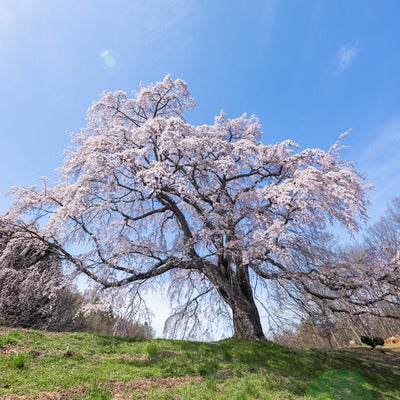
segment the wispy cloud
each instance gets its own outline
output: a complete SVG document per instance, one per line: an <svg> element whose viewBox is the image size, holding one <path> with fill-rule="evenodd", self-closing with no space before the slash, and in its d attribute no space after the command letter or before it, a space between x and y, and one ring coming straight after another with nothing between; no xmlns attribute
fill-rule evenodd
<svg viewBox="0 0 400 400"><path fill-rule="evenodd" d="M195 11L198 7L193 2L189 2L185 0L171 0L166 2L162 2L155 0L140 0L133 3L137 21L136 27L132 31L132 37L133 45L141 54L145 53L150 54L154 62L164 62L167 57L175 57L175 60L182 56L187 52L191 38L190 32L196 17Z"/></svg>
<svg viewBox="0 0 400 400"><path fill-rule="evenodd" d="M335 75L340 75L351 66L355 58L358 54L360 49L358 42L349 42L348 44L342 45L336 54L333 61L333 67Z"/></svg>

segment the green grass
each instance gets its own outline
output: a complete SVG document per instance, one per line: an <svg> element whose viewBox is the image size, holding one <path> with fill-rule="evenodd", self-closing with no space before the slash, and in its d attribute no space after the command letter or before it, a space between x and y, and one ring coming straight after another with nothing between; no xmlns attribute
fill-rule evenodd
<svg viewBox="0 0 400 400"><path fill-rule="evenodd" d="M82 400L110 400L112 397L111 393L108 389L101 387L95 382L90 385L92 386L87 387L83 395Z"/></svg>
<svg viewBox="0 0 400 400"><path fill-rule="evenodd" d="M39 400L43 392L62 392L65 398L72 400L93 399L111 399L118 394L118 399L210 399L243 400L252 399L285 400L311 399L324 400L361 400L400 399L400 353L390 351L384 354L377 349L372 351L365 349L323 351L315 349L298 350L268 342L247 342L230 339L211 343L165 340L144 340L83 333L47 333L28 330L2 330L0 334L0 398L4 395L31 393Z"/></svg>

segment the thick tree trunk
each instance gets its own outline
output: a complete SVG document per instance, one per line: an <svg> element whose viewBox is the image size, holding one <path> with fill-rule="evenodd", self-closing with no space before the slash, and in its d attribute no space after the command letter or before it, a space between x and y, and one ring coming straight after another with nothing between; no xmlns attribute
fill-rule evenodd
<svg viewBox="0 0 400 400"><path fill-rule="evenodd" d="M249 274L247 269L241 269L231 276L229 281L226 281L222 286L220 281L218 287L218 292L231 309L233 318L234 337L239 339L252 340L265 338L262 327L259 312L255 303L252 288L250 284Z"/></svg>
<svg viewBox="0 0 400 400"><path fill-rule="evenodd" d="M262 327L258 310L254 302L254 299L246 299L238 297L231 306L233 315L234 338L251 340L264 338L264 335Z"/></svg>

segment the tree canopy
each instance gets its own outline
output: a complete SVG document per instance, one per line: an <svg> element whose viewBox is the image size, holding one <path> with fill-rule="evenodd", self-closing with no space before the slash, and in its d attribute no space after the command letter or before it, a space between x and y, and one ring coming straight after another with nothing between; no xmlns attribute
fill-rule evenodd
<svg viewBox="0 0 400 400"><path fill-rule="evenodd" d="M179 302L169 320L170 326L182 329L187 337L193 332L200 313L207 311L215 316L226 313L232 317L234 336L242 338L259 338L264 336L254 294L255 286L264 284L266 296L278 290L295 293L305 291L315 297L330 296L329 288L320 289L326 276L318 272L325 259L321 256L315 263L301 262L309 253L322 251L314 239L324 232L327 224L336 221L353 230L358 228L359 219L365 215L366 202L364 181L351 164L340 157L340 140L328 150L302 149L292 140L264 145L260 124L256 117L244 115L230 120L222 111L211 125L192 125L184 118L184 111L195 106L184 81L166 76L163 81L147 87L142 86L132 99L123 91L104 93L88 110L86 127L73 136L73 145L67 149L60 182L49 188L45 179L42 186L28 189L15 188L16 200L8 215L18 218L29 213L41 225L41 238L53 246L66 261L105 287L144 286L160 278L170 281L169 295ZM259 302L268 309L268 298Z"/></svg>

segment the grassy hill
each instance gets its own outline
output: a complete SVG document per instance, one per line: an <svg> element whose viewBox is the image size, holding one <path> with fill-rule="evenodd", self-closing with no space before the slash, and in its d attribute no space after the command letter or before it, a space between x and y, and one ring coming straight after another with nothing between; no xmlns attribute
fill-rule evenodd
<svg viewBox="0 0 400 400"><path fill-rule="evenodd" d="M394 347L383 352L378 349L372 351L367 348L332 350L297 350L268 342L248 342L229 339L212 343L165 340L143 340L83 333L49 333L27 330L0 329L0 399L67 399L71 400L86 399L188 399L241 399L282 399L290 400L305 399L359 400L400 399L400 355Z"/></svg>

